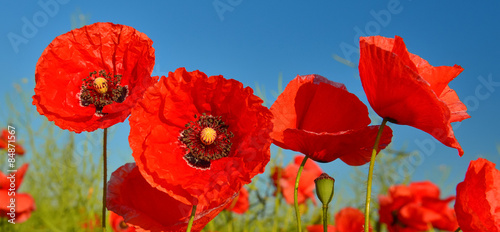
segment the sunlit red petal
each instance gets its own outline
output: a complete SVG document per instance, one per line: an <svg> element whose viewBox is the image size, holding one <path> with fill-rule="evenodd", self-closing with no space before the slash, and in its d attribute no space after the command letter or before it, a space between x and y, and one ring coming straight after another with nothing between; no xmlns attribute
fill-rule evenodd
<svg viewBox="0 0 500 232"><path fill-rule="evenodd" d="M500 171L495 168L495 164L485 159L480 158L475 161L471 161L465 177L464 181L457 185L457 195L455 204L455 208L457 219L461 229L465 232L471 231L472 232L487 231L496 232L500 231Z"/></svg>
<svg viewBox="0 0 500 232"><path fill-rule="evenodd" d="M422 130L430 134L447 146L456 148L461 156L464 152L455 137L450 123L468 118L465 105L461 103L455 93L450 91L447 84L463 70L460 66L446 67L432 67L424 60L408 52L401 37L393 39L376 36L371 37L362 37L360 41L361 53L359 69L361 80L370 105L380 116L398 124L408 125Z"/></svg>
<svg viewBox="0 0 500 232"><path fill-rule="evenodd" d="M192 206L184 204L176 200L169 195L152 187L142 176L135 164L130 163L121 167L113 173L108 183L107 204L108 209L123 217L125 222L136 227L137 231L185 231L190 217ZM232 201L235 196L231 196L220 205L198 205L193 226L193 231L199 231Z"/></svg>
<svg viewBox="0 0 500 232"><path fill-rule="evenodd" d="M271 135L275 144L285 149L289 149L303 153L315 161L324 162L330 162L338 158L350 165L362 165L369 161L374 141L378 130L374 130L375 127L367 127L370 122L366 106L353 94L348 92L343 84L333 82L319 75L307 75L305 76L298 76L288 84L284 91L271 107L274 117L274 128ZM384 131L381 141L381 149L391 142L392 130L388 127Z"/></svg>
<svg viewBox="0 0 500 232"><path fill-rule="evenodd" d="M159 82L147 91L143 99L133 111L130 120L131 129L129 140L135 160L145 179L153 186L186 204L206 204L213 201L218 204L239 191L243 185L250 182L252 177L263 172L270 157L270 140L269 133L272 128L271 120L272 116L268 109L262 106L262 100L254 95L251 88L243 88L242 83L231 79L227 80L221 76L213 76L209 77L200 71L187 72L184 68L180 68L170 73L168 78L162 77ZM217 160L212 160L209 170L203 170L190 166L183 157L186 153L186 148L179 141L179 137L186 124L195 120L195 116L204 114L216 116L220 116L234 136L231 140L232 145L228 156Z"/></svg>
<svg viewBox="0 0 500 232"><path fill-rule="evenodd" d="M37 106L37 111L61 128L79 133L83 131L93 131L99 128L105 128L124 121L130 113L131 109L141 97L146 88L153 84L157 79L150 76L153 69L155 56L151 40L144 34L131 27L109 23L96 23L69 32L55 38L44 51L38 61L35 73L36 82L35 93L33 97L33 104ZM122 75L120 85L128 87L128 95L122 103L114 103L104 106L103 111L106 115L101 117L95 115L97 109L92 105L83 107L78 96L81 90L82 79L88 77L90 72L104 70L115 75Z"/></svg>

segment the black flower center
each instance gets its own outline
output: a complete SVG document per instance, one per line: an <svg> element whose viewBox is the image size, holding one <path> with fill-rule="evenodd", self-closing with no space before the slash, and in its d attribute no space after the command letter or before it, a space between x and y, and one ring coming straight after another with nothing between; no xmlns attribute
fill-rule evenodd
<svg viewBox="0 0 500 232"><path fill-rule="evenodd" d="M220 116L216 117L204 113L198 117L195 115L196 120L190 122L185 125L186 129L182 131L179 139L186 147L186 154L184 158L190 166L204 170L210 168L211 161L226 157L229 155L230 149L232 144L231 139L234 135L233 133L228 131L228 126L222 120Z"/></svg>
<svg viewBox="0 0 500 232"><path fill-rule="evenodd" d="M120 86L121 75L111 75L111 73L107 73L103 70L99 71L99 73L96 71L90 73L88 77L82 79L82 83L81 90L78 96L81 106L87 106L94 105L96 109L95 116L102 116L106 115L102 112L104 106L111 104L114 102L118 103L122 103L128 95L128 86Z"/></svg>

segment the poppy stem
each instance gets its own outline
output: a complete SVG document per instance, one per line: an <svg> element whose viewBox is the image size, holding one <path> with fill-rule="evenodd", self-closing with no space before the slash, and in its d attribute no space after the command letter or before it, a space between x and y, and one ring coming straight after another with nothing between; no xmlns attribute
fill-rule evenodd
<svg viewBox="0 0 500 232"><path fill-rule="evenodd" d="M298 203L298 190L300 177L305 164L308 158L308 156L305 156L301 164L297 173L297 174L294 191L294 205L296 214L297 226L297 231L300 232L302 231L301 223L300 214Z"/></svg>
<svg viewBox="0 0 500 232"><path fill-rule="evenodd" d="M371 191L372 187L373 176L373 172L375 160L376 157L380 139L384 128L388 120L384 118L381 125L380 125L378 133L376 137L374 146L372 152L369 169L367 185L367 190L365 206L365 221L364 230L365 232L369 232L370 210Z"/></svg>
<svg viewBox="0 0 500 232"><path fill-rule="evenodd" d="M323 204L323 231L326 232L328 231L328 204Z"/></svg>
<svg viewBox="0 0 500 232"><path fill-rule="evenodd" d="M188 223L188 228L187 226L186 232L190 232L194 221L194 217L196 212L197 205L193 205L191 214L190 219Z"/></svg>
<svg viewBox="0 0 500 232"><path fill-rule="evenodd" d="M459 227L454 231L457 232L461 232L462 231L460 227Z"/></svg>
<svg viewBox="0 0 500 232"><path fill-rule="evenodd" d="M107 184L107 128L104 128L103 137L103 187L102 206L102 217L101 219L103 231L106 231L106 204Z"/></svg>

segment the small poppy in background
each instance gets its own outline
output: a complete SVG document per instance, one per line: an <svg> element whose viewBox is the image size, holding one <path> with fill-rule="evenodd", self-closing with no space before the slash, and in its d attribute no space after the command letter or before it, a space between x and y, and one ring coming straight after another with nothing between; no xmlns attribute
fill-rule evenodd
<svg viewBox="0 0 500 232"><path fill-rule="evenodd" d="M467 232L480 232L484 231L495 232L500 232L500 171L495 168L495 164L483 158L480 158L474 161L471 161L465 177L464 181L458 184L456 189L457 193L455 204L455 210L457 217L458 223L462 231Z"/></svg>
<svg viewBox="0 0 500 232"><path fill-rule="evenodd" d="M348 92L343 84L334 82L318 75L297 76L297 77L288 83L285 89L273 104L270 109L274 116L273 122L274 128L271 135L274 144L283 148L300 152L312 159L319 162L330 162L339 158L349 165L362 165L370 161L374 141L380 126L368 126L371 122L368 115L368 108L353 94ZM383 132L380 142L380 149L384 148L391 142L392 131L388 126Z"/></svg>
<svg viewBox="0 0 500 232"><path fill-rule="evenodd" d="M32 212L36 209L35 203L33 198L30 194L26 193L21 193L17 192L23 180L23 178L28 168L28 164L24 163L16 172L11 172L6 175L0 171L0 217L7 217L7 221L15 217L14 223L20 223L24 222L30 218ZM13 217L9 214L12 208L16 208ZM13 204L11 200L15 194L15 203Z"/></svg>
<svg viewBox="0 0 500 232"><path fill-rule="evenodd" d="M272 174L272 179L275 186L280 185L281 193L288 204L293 205L294 203L294 190L296 179L297 173L304 156L296 156L291 164L285 167L286 168L275 167ZM315 179L324 172L322 170L315 162L306 162L306 163L302 171L301 177L299 183L298 192L298 196L297 200L298 204L304 204L309 198L316 205L316 196L314 192L315 188L315 184L314 179Z"/></svg>
<svg viewBox="0 0 500 232"><path fill-rule="evenodd" d="M232 202L232 203L227 205L226 210L239 214L243 214L247 211L248 211L250 205L249 204L249 195L248 190L247 190L243 187L242 187L239 194L238 195Z"/></svg>
<svg viewBox="0 0 500 232"><path fill-rule="evenodd" d="M15 135L10 134L8 130L6 129L2 129L0 137L0 149L4 149L8 151L10 150L8 149L13 149L15 155L24 155L25 153L23 146L16 142L14 141L17 141L17 136ZM10 138L15 138L13 139L8 139ZM11 144L10 146L9 148L9 144Z"/></svg>
<svg viewBox="0 0 500 232"><path fill-rule="evenodd" d="M132 226L130 226L125 223L123 217L118 215L115 213L111 211L109 215L109 222L113 231L116 232L134 232L137 230Z"/></svg>
<svg viewBox="0 0 500 232"><path fill-rule="evenodd" d="M427 132L445 145L457 149L461 157L464 152L454 135L451 123L461 121L470 117L467 113L467 108L459 99L455 91L447 84L462 72L463 68L457 65L452 66L442 66L434 67L418 56L408 52L402 38L396 35L395 39L378 36L360 37L360 53L359 72L362 84L368 100L371 106L378 115L390 122L403 125L408 125Z"/></svg>
<svg viewBox="0 0 500 232"><path fill-rule="evenodd" d="M83 131L93 131L99 128L106 128L123 121L130 115L131 109L142 96L143 92L157 80L151 76L155 60L153 42L144 34L128 26L109 23L94 23L56 37L46 48L37 62L35 74L36 83L33 104L37 106L37 111L61 128L79 133Z"/></svg>
<svg viewBox="0 0 500 232"><path fill-rule="evenodd" d="M455 199L453 195L445 199L440 199L440 191L438 186L428 181L410 183L408 186L404 185L395 185L390 187L388 195L383 195L379 196L379 203L380 207L379 212L380 222L386 224L389 231L394 232L404 231L408 232L426 231L432 228L448 231L455 231L458 227L457 220L453 209L449 207L449 203Z"/></svg>
<svg viewBox="0 0 500 232"><path fill-rule="evenodd" d="M350 207L346 207L339 211L335 216L335 226L331 225L327 227L328 232L344 232L363 231L364 225L364 220L365 218L363 212L356 208ZM307 227L308 232L323 232L323 225L312 225ZM372 231L372 228L369 229Z"/></svg>
<svg viewBox="0 0 500 232"><path fill-rule="evenodd" d="M147 182L141 174L137 166L133 163L128 163L113 172L108 182L107 203L107 208L123 218L125 223L129 226L134 226L137 231L186 231L193 206L186 204L175 199L168 194L153 187ZM208 205L198 204L193 224L192 231L200 231L203 227L223 210L227 205L231 203L237 194L235 194L223 200L222 204L218 205L212 202ZM117 221L113 219L111 222L114 229ZM119 225L125 226L120 221Z"/></svg>
<svg viewBox="0 0 500 232"><path fill-rule="evenodd" d="M131 129L129 137L129 141L137 166L148 183L184 204L195 205L220 205L240 191L243 185L251 182L252 177L263 171L270 158L270 148L271 140L269 134L272 129L271 114L260 98L254 95L252 89L233 79L226 79L222 76L209 76L199 71L188 72L183 68L179 68L147 90L144 97L133 110L129 119Z"/></svg>

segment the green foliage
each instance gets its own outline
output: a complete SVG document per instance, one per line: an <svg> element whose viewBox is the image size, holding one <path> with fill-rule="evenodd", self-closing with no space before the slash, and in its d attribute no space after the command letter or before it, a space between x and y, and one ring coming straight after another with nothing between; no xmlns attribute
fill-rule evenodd
<svg viewBox="0 0 500 232"><path fill-rule="evenodd" d="M5 97L9 110L9 117L5 126L10 125L16 128L17 137L26 150L26 156L16 156L16 167L20 167L24 163L29 163L29 167L26 173L22 184L18 192L23 193L29 193L35 200L36 209L27 221L13 225L2 220L0 224L1 231L92 231L83 228L84 224L93 222L100 212L102 189L101 180L102 164L96 161L96 157L101 153L90 152L96 147L89 149L90 145L88 138L80 140L81 136L76 136L71 132L63 131L45 118L40 116L30 103L31 93L23 92L22 88L18 86L16 95ZM7 159L0 159L0 166L7 169Z"/></svg>

